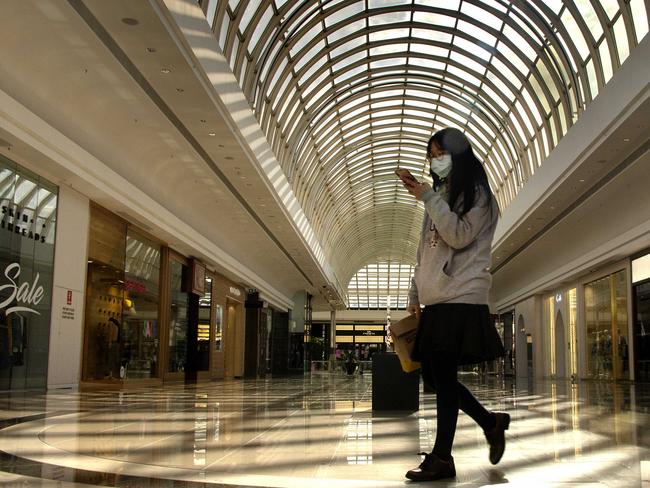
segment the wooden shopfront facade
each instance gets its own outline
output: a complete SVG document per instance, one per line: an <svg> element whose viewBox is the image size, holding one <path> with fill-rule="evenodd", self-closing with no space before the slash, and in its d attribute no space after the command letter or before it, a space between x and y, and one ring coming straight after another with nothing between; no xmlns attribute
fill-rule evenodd
<svg viewBox="0 0 650 488"><path fill-rule="evenodd" d="M173 382L194 382L242 375L244 326L243 287L208 269L200 261L184 256L112 213L93 204L91 211L82 368L82 387L120 387Z"/></svg>

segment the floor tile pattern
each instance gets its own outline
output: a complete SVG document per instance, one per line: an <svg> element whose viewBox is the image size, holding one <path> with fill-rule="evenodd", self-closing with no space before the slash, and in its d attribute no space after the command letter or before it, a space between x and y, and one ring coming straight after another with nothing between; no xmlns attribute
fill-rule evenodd
<svg viewBox="0 0 650 488"><path fill-rule="evenodd" d="M320 373L295 378L223 381L196 385L178 385L127 391L8 393L0 394L0 486L80 488L90 486L174 488L223 487L391 488L408 486L403 473L421 462L417 452L431 450L435 436L435 394L421 391L418 413L373 412L371 374L349 376L337 373ZM461 379L489 409L508 411L512 416L505 455L499 466L492 466L487 459L488 451L482 431L465 415L460 414L454 451L458 478L422 486L488 487L503 484L525 487L650 487L650 385L552 381L524 382L490 377L482 379L469 373Z"/></svg>

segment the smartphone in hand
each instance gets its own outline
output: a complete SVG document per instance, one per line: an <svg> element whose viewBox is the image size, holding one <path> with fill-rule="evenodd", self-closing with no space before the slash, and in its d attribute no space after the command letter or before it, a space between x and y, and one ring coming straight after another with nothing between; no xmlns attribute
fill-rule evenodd
<svg viewBox="0 0 650 488"><path fill-rule="evenodd" d="M418 183L418 180L411 174L409 170L404 168L400 168L400 169L395 170L396 175L401 179L403 183L408 184Z"/></svg>

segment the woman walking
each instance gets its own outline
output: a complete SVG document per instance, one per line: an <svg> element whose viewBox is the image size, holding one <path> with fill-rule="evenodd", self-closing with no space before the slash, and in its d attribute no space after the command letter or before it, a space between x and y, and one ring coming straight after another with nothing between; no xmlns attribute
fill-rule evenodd
<svg viewBox="0 0 650 488"><path fill-rule="evenodd" d="M460 365L479 363L505 355L502 343L490 318L488 296L490 285L491 245L499 213L497 204L489 187L486 172L476 157L466 136L456 128L446 128L434 134L428 142L427 155L433 179L433 189L429 184L420 182L408 174L400 173L405 188L419 200L424 202L425 216L420 239L414 276L409 294L408 311L421 317L412 358L421 362L424 381L435 386L437 394L437 427L435 444L431 453L426 455L419 467L408 471L405 476L413 481L425 481L454 477L456 473L452 452L459 408L467 414L482 427L489 445L489 459L493 465L499 463L505 448L505 431L509 428L510 416L506 413L490 412L483 407L467 388L458 381L457 370Z"/></svg>

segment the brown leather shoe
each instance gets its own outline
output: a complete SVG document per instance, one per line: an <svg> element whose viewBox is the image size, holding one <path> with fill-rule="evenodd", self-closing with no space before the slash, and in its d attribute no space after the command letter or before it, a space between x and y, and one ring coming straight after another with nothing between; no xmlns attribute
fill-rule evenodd
<svg viewBox="0 0 650 488"><path fill-rule="evenodd" d="M501 460L505 449L505 430L508 430L510 421L510 415L507 413L494 412L493 414L496 422L495 426L489 431L484 431L485 435L490 447L489 452L489 459L492 464L495 465Z"/></svg>
<svg viewBox="0 0 650 488"><path fill-rule="evenodd" d="M444 461L433 453L428 454L424 453L419 453L419 455L425 455L424 459L419 467L408 471L405 476L410 480L415 481L432 481L447 478L451 478L456 476L455 467L453 457L448 461Z"/></svg>

